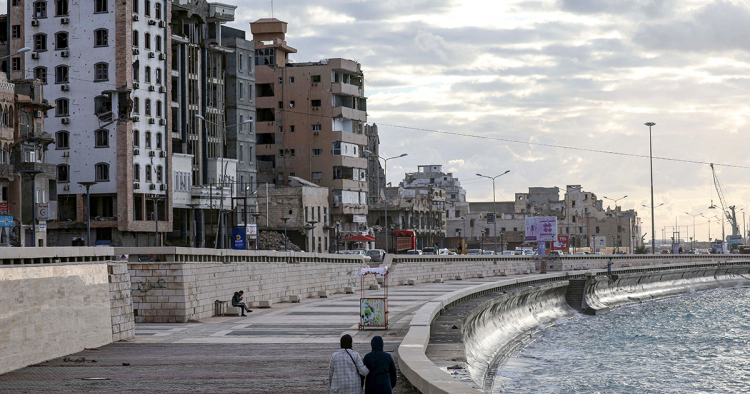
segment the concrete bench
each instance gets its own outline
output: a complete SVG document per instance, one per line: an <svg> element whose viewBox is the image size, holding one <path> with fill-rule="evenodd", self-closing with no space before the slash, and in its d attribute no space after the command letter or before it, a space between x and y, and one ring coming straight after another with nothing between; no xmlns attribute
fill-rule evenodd
<svg viewBox="0 0 750 394"><path fill-rule="evenodd" d="M344 288L345 295L346 294L354 294L354 288L350 286L348 286Z"/></svg>
<svg viewBox="0 0 750 394"><path fill-rule="evenodd" d="M225 317L227 315L238 315L238 316L242 314L242 309L238 307L233 307L235 306L228 305L225 309L224 313Z"/></svg>
<svg viewBox="0 0 750 394"><path fill-rule="evenodd" d="M299 295L290 295L288 298L289 302L296 303L302 302L301 301L302 297Z"/></svg>
<svg viewBox="0 0 750 394"><path fill-rule="evenodd" d="M258 301L258 307L263 308L271 308L273 303L273 301L269 300L262 300Z"/></svg>
<svg viewBox="0 0 750 394"><path fill-rule="evenodd" d="M318 291L318 296L321 298L328 298L329 296L329 292L326 290L320 290L322 291Z"/></svg>
<svg viewBox="0 0 750 394"><path fill-rule="evenodd" d="M443 279L442 278L438 278L434 280L434 283L443 283Z"/></svg>
<svg viewBox="0 0 750 394"><path fill-rule="evenodd" d="M370 284L369 286L369 290L378 290L380 289L380 285L378 284Z"/></svg>
<svg viewBox="0 0 750 394"><path fill-rule="evenodd" d="M407 284L410 285L414 285L416 284L416 280L412 278L408 278L410 279L407 279Z"/></svg>

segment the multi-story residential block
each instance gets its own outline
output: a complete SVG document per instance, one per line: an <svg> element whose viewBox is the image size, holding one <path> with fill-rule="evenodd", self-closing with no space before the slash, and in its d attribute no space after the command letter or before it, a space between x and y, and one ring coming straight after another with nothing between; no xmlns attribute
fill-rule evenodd
<svg viewBox="0 0 750 394"><path fill-rule="evenodd" d="M362 70L359 62L343 59L330 59L306 63L292 63L288 55L297 51L289 46L284 39L288 23L273 19L261 19L250 24L255 46L256 80L256 154L259 176L278 185L287 185L289 176L295 176L331 189L331 218L344 238L368 231L366 221L368 206L367 160L364 153L369 141L363 127L367 119Z"/></svg>
<svg viewBox="0 0 750 394"><path fill-rule="evenodd" d="M380 143L377 124L365 125L364 128L368 141L367 150L371 153L367 153L367 168L368 182L369 200L368 204L372 205L384 198L386 185L384 170L380 162Z"/></svg>
<svg viewBox="0 0 750 394"><path fill-rule="evenodd" d="M153 244L155 235L154 212L159 212L159 233L173 229L170 208L170 145L167 123L170 114L167 70L171 62L168 49L170 2L161 0L128 0L121 2L102 0L80 3L67 0L45 1L17 1L10 2L10 26L19 31L20 38L10 40L8 49L12 52L27 46L32 51L11 58L10 74L15 78L34 78L45 84L46 96L55 106L54 114L45 119L46 127L55 138L54 149L49 150L48 161L57 165L58 218L47 225L57 245L70 245L73 239L85 235L86 188L80 183L96 182L90 189L91 195L92 241L125 245Z"/></svg>
<svg viewBox="0 0 750 394"><path fill-rule="evenodd" d="M407 173L402 184L405 189L416 189L425 195L430 188L439 188L445 190L446 196L444 203L440 205L444 209L446 219L459 217L468 212L468 204L466 201L466 191L462 188L459 180L450 173L446 173L442 171L442 165L420 165L417 172Z"/></svg>

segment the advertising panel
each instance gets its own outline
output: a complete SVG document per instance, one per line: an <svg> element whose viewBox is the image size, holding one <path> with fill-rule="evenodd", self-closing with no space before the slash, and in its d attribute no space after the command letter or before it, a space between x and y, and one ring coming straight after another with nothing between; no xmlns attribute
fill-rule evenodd
<svg viewBox="0 0 750 394"><path fill-rule="evenodd" d="M0 216L0 228L5 227L14 227L14 217L12 216Z"/></svg>
<svg viewBox="0 0 750 394"><path fill-rule="evenodd" d="M257 230L257 224L248 224L246 228L246 239L256 239L258 231Z"/></svg>
<svg viewBox="0 0 750 394"><path fill-rule="evenodd" d="M8 208L8 203L7 201L5 202L0 202L0 215L6 215L9 213Z"/></svg>
<svg viewBox="0 0 750 394"><path fill-rule="evenodd" d="M557 217L527 217L525 220L525 241L530 242L538 242L543 241L548 242L552 242L556 241L557 233Z"/></svg>
<svg viewBox="0 0 750 394"><path fill-rule="evenodd" d="M543 256L547 255L546 250L546 242L542 241L539 241L537 245L537 253L539 256Z"/></svg>
<svg viewBox="0 0 750 394"><path fill-rule="evenodd" d="M244 227L234 227L232 230L232 245L233 249L247 250L246 241L246 233Z"/></svg>
<svg viewBox="0 0 750 394"><path fill-rule="evenodd" d="M366 215L353 215L353 223L361 223L365 224L367 222L367 218Z"/></svg>
<svg viewBox="0 0 750 394"><path fill-rule="evenodd" d="M569 237L567 236L557 236L557 241L553 243L551 249L553 250L557 250L567 252L569 251Z"/></svg>
<svg viewBox="0 0 750 394"><path fill-rule="evenodd" d="M360 327L386 327L387 300L384 298L361 298L360 307Z"/></svg>
<svg viewBox="0 0 750 394"><path fill-rule="evenodd" d="M39 203L41 204L37 204L37 212L36 219L39 220L49 220L49 204L43 203L45 204Z"/></svg>

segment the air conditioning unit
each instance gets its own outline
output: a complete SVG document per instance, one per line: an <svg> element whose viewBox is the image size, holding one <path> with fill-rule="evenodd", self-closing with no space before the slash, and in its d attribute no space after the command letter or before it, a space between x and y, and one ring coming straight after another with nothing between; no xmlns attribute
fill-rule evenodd
<svg viewBox="0 0 750 394"><path fill-rule="evenodd" d="M69 91L70 89L69 85L67 84L63 84L65 85L61 85L61 90L64 91Z"/></svg>
<svg viewBox="0 0 750 394"><path fill-rule="evenodd" d="M153 52L149 52L148 57L149 58L155 58L155 53Z"/></svg>
<svg viewBox="0 0 750 394"><path fill-rule="evenodd" d="M69 191L70 189L69 185L63 185L63 191Z"/></svg>
<svg viewBox="0 0 750 394"><path fill-rule="evenodd" d="M154 20L149 20L148 23L150 25L156 25L156 21Z"/></svg>
<svg viewBox="0 0 750 394"><path fill-rule="evenodd" d="M149 118L149 124L155 124L156 122L154 118Z"/></svg>
<svg viewBox="0 0 750 394"><path fill-rule="evenodd" d="M133 21L139 21L139 16L137 15L133 15L132 18Z"/></svg>
<svg viewBox="0 0 750 394"><path fill-rule="evenodd" d="M70 119L66 117L67 118L62 118L62 123L64 124L68 124L70 123Z"/></svg>
<svg viewBox="0 0 750 394"><path fill-rule="evenodd" d="M139 87L139 82L133 82L133 89L138 89Z"/></svg>
<svg viewBox="0 0 750 394"><path fill-rule="evenodd" d="M134 155L138 155L140 154L140 150L138 149L133 149L133 155L136 156Z"/></svg>
<svg viewBox="0 0 750 394"><path fill-rule="evenodd" d="M166 125L166 120L164 119L160 119L159 122L159 124L163 126L164 125Z"/></svg>
<svg viewBox="0 0 750 394"><path fill-rule="evenodd" d="M335 200L332 204L333 207L338 207L340 206L340 202L336 201Z"/></svg>
<svg viewBox="0 0 750 394"><path fill-rule="evenodd" d="M160 186L160 190L165 191L167 190L167 185L165 184L161 184Z"/></svg>
<svg viewBox="0 0 750 394"><path fill-rule="evenodd" d="M139 55L139 49L133 49L132 52L133 55L135 56Z"/></svg>
<svg viewBox="0 0 750 394"><path fill-rule="evenodd" d="M62 51L61 53L61 57L69 57L69 51Z"/></svg>
<svg viewBox="0 0 750 394"><path fill-rule="evenodd" d="M159 59L162 60L166 60L166 54L164 53L160 53L159 55Z"/></svg>
<svg viewBox="0 0 750 394"><path fill-rule="evenodd" d="M315 136L317 136L321 133L318 131L314 131L313 134Z"/></svg>
<svg viewBox="0 0 750 394"><path fill-rule="evenodd" d="M42 118L43 116L43 112L41 111L36 111L35 113L35 117L38 118Z"/></svg>
<svg viewBox="0 0 750 394"><path fill-rule="evenodd" d="M139 116L134 116L130 119L134 122L139 122Z"/></svg>
<svg viewBox="0 0 750 394"><path fill-rule="evenodd" d="M163 150L159 152L159 156L163 158L166 157L166 151L163 151Z"/></svg>
<svg viewBox="0 0 750 394"><path fill-rule="evenodd" d="M34 18L31 22L31 25L34 26L39 26L39 21L35 19Z"/></svg>
<svg viewBox="0 0 750 394"><path fill-rule="evenodd" d="M151 190L155 190L156 189L156 185L152 183L152 184L149 185L149 189Z"/></svg>
<svg viewBox="0 0 750 394"><path fill-rule="evenodd" d="M68 157L70 156L70 152L68 151L64 151L62 157Z"/></svg>
<svg viewBox="0 0 750 394"><path fill-rule="evenodd" d="M158 26L162 28L165 28L166 26L166 22L164 21L159 21Z"/></svg>
<svg viewBox="0 0 750 394"><path fill-rule="evenodd" d="M155 91L155 87L152 85L150 85L148 89L148 90L152 92Z"/></svg>
<svg viewBox="0 0 750 394"><path fill-rule="evenodd" d="M140 189L140 184L136 182L135 184L134 182L134 187L132 188L136 189Z"/></svg>
<svg viewBox="0 0 750 394"><path fill-rule="evenodd" d="M149 157L155 157L155 151L149 151Z"/></svg>
<svg viewBox="0 0 750 394"><path fill-rule="evenodd" d="M70 19L68 18L62 18L61 20L61 24L65 25L70 23Z"/></svg>
<svg viewBox="0 0 750 394"><path fill-rule="evenodd" d="M34 53L31 54L31 58L34 59L39 59L39 53L34 52Z"/></svg>
<svg viewBox="0 0 750 394"><path fill-rule="evenodd" d="M162 93L166 93L166 87L162 86L159 87L159 92Z"/></svg>

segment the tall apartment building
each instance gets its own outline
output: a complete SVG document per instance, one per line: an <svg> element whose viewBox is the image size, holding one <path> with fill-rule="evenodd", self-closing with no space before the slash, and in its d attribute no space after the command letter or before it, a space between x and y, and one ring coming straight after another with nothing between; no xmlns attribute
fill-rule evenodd
<svg viewBox="0 0 750 394"><path fill-rule="evenodd" d="M331 201L331 221L325 225L336 224L343 237L360 234L367 229L366 223L368 186L367 179L367 160L364 153L369 140L362 130L367 118L361 65L355 61L343 59L330 59L306 63L292 63L288 56L297 50L288 46L285 39L288 23L273 19L261 19L251 24L256 56L256 157L258 161L259 177L279 185L287 185L289 176L295 176L329 188Z"/></svg>
<svg viewBox="0 0 750 394"><path fill-rule="evenodd" d="M97 182L91 188L92 241L109 241L116 245L146 245L154 242L154 211L158 211L160 232L171 230L170 199L170 139L167 126L170 113L167 71L171 68L168 47L170 2L162 0L96 0L89 2L11 0L9 22L13 39L9 41L9 52L13 53L22 47L29 47L33 51L11 58L11 78L36 78L45 85L45 95L55 106L54 113L45 119L46 127L55 137L54 149L49 149L48 160L57 165L58 220L47 225L57 245L70 245L74 237L85 237L85 189L81 182Z"/></svg>
<svg viewBox="0 0 750 394"><path fill-rule="evenodd" d="M368 140L367 151L371 152L366 155L367 159L367 167L369 198L369 205L376 204L385 197L386 180L383 167L379 159L380 153L379 147L380 143L377 124L363 126Z"/></svg>

